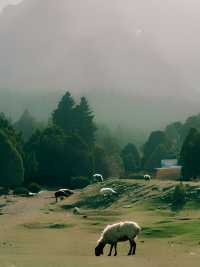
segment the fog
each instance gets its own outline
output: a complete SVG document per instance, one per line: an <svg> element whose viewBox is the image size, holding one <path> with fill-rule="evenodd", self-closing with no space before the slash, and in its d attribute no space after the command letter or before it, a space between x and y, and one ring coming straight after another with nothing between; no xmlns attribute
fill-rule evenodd
<svg viewBox="0 0 200 267"><path fill-rule="evenodd" d="M83 94L88 97L97 117L97 121L109 124L115 127L120 126L133 131L149 131L153 129L163 127L169 122L176 120L182 120L191 114L199 112L200 82L199 70L200 66L200 35L200 2L195 0L86 0L25 0L18 5L6 7L1 13L0 18L0 108L16 120L24 108L29 108L34 115L42 119L46 119L65 90L69 90L76 97Z"/></svg>

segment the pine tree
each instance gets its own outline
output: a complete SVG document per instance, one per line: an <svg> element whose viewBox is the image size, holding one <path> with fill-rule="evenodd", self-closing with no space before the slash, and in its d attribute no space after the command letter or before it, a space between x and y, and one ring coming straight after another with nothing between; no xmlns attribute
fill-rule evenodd
<svg viewBox="0 0 200 267"><path fill-rule="evenodd" d="M180 163L183 167L182 170L182 174L184 179L197 178L199 175L200 177L200 156L199 158L200 152L200 133L197 129L193 128L192 128L186 138L183 144L180 155Z"/></svg>
<svg viewBox="0 0 200 267"><path fill-rule="evenodd" d="M125 172L128 173L135 172L139 170L140 168L140 156L136 147L134 144L128 143L124 148L121 153L121 156L123 161Z"/></svg>
<svg viewBox="0 0 200 267"><path fill-rule="evenodd" d="M75 103L70 93L68 91L62 98L58 105L57 109L53 112L52 116L52 120L54 124L58 126L62 129L64 130L64 132L68 134L74 132L75 130Z"/></svg>
<svg viewBox="0 0 200 267"><path fill-rule="evenodd" d="M16 186L21 185L24 179L24 171L23 162L21 157L19 153L16 149L11 141L10 141L8 136L1 129L0 131L0 152L1 150L0 157L0 185L3 186L7 187L12 186Z"/></svg>
<svg viewBox="0 0 200 267"><path fill-rule="evenodd" d="M94 145L95 139L95 134L97 129L94 122L94 117L93 113L90 108L87 100L85 97L81 97L81 100L79 105L77 105L76 110L76 128L77 132L79 135L90 147Z"/></svg>

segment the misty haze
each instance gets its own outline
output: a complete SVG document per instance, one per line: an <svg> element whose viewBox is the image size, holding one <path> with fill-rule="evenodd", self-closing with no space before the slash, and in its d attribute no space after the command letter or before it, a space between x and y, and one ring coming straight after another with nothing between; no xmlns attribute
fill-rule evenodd
<svg viewBox="0 0 200 267"><path fill-rule="evenodd" d="M8 112L13 119L18 119L24 108L28 108L38 118L47 119L48 114L64 90L68 90L75 94L84 94L88 97L99 121L132 129L150 130L163 127L168 123L175 120L183 120L189 115L199 112L199 71L200 63L198 59L200 39L198 35L200 24L199 11L200 5L196 0L187 1L178 0L162 1L156 0L150 1L128 0L124 2L118 0L104 1L91 0L85 1L55 0L24 0L19 5L6 7L0 15L0 57L1 105L3 111Z"/></svg>
<svg viewBox="0 0 200 267"><path fill-rule="evenodd" d="M0 267L74 267L123 266L152 267L199 267L200 223L200 53L200 1L194 0L0 0L0 237Z"/></svg>

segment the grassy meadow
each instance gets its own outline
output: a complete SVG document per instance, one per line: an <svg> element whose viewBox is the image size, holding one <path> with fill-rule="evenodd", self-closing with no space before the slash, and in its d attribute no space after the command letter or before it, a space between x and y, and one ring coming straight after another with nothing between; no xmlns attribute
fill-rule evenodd
<svg viewBox="0 0 200 267"><path fill-rule="evenodd" d="M193 200L187 202L184 208L178 211L173 210L168 198L177 182L169 181L159 181L153 180L149 182L133 180L110 180L102 184L93 184L82 190L78 190L74 195L57 203L53 197L53 191L44 191L36 196L28 198L12 196L1 197L0 208L0 267L57 267L66 266L71 267L102 266L106 267L131 266L141 267L146 266L154 267L188 266L199 266L200 254L200 212L197 194ZM94 248L102 230L108 224L125 220L134 220L142 227L142 231L137 240L137 251L135 257L127 256L128 248L128 242L118 243L118 257L107 257L108 246L105 250L104 256L94 257ZM112 187L118 192L117 196L106 197L98 194L99 190L103 186ZM199 183L189 182L188 187L188 192L198 192ZM74 215L72 211L75 206L80 207L81 215Z"/></svg>

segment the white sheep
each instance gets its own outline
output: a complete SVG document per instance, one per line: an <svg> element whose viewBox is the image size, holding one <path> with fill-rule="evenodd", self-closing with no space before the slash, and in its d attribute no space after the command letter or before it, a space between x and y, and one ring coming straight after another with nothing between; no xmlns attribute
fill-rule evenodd
<svg viewBox="0 0 200 267"><path fill-rule="evenodd" d="M78 207L74 207L73 212L73 214L80 215L81 213L80 209Z"/></svg>
<svg viewBox="0 0 200 267"><path fill-rule="evenodd" d="M110 188L101 188L100 191L101 194L106 195L110 195L117 194L117 193L114 189Z"/></svg>
<svg viewBox="0 0 200 267"><path fill-rule="evenodd" d="M93 175L93 181L96 182L103 182L104 180L102 175L97 173Z"/></svg>
<svg viewBox="0 0 200 267"><path fill-rule="evenodd" d="M95 255L98 256L103 255L103 250L106 245L106 244L110 244L110 250L108 256L111 256L113 247L115 248L115 252L114 256L118 255L117 254L117 242L128 241L130 242L130 248L128 254L129 255L134 255L136 251L136 244L135 239L138 235L140 233L141 229L137 223L135 222L130 221L126 221L124 222L120 222L112 225L108 225L103 231L95 249Z"/></svg>
<svg viewBox="0 0 200 267"><path fill-rule="evenodd" d="M144 178L146 181L150 181L151 180L151 176L147 174L146 175L145 173Z"/></svg>

